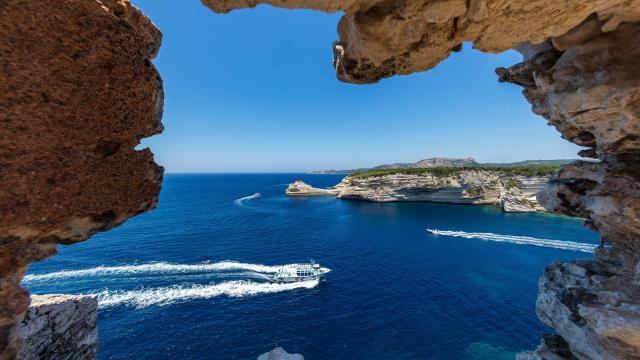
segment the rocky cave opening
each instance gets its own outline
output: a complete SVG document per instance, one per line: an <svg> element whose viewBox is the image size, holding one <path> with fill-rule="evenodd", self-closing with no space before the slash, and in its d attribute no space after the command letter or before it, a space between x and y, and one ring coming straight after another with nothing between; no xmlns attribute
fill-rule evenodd
<svg viewBox="0 0 640 360"><path fill-rule="evenodd" d="M537 198L547 209L559 213L587 218L586 225L598 231L610 247L597 249L593 260L551 264L541 277L536 311L539 319L558 333L546 337L535 351L518 355L522 359L640 359L640 62L640 1L631 0L582 0L567 2L543 0L409 0L405 1L323 0L269 0L259 2L286 8L306 8L329 12L345 12L338 25L339 40L333 44L336 72L339 80L358 84L371 83L387 77L429 70L469 41L480 51L495 53L513 48L521 52L526 60L511 67L497 69L499 80L519 84L534 113L546 119L569 141L588 148L582 155L599 159L599 163L579 162L564 166ZM0 2L0 180L0 359L11 359L18 356L22 342L15 326L29 306L29 293L19 285L29 263L54 255L57 244L68 244L84 240L99 231L105 231L156 205L163 174L149 150L135 150L141 139L161 132L163 97L161 78L151 62L161 45L161 33L148 18L126 0L79 0L43 1L7 0ZM258 5L254 0L203 0L204 5L219 13Z"/></svg>

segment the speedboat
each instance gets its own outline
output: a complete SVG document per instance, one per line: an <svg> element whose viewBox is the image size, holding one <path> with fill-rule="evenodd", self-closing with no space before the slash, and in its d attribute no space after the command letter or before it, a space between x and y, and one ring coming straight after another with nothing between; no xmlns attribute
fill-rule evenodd
<svg viewBox="0 0 640 360"><path fill-rule="evenodd" d="M325 274L331 271L330 269L322 267L318 264L312 261L310 263L292 264L283 266L277 270L275 274L268 279L272 282L279 283L285 283L298 282L310 280L320 280L324 278Z"/></svg>

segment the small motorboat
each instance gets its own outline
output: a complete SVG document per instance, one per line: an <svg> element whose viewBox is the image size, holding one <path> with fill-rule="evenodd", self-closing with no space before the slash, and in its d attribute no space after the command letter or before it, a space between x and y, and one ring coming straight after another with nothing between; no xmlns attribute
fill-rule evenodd
<svg viewBox="0 0 640 360"><path fill-rule="evenodd" d="M272 282L279 283L287 283L311 280L322 280L327 273L331 271L330 269L322 267L318 264L312 261L310 263L292 264L283 266L277 270L275 274L268 279Z"/></svg>

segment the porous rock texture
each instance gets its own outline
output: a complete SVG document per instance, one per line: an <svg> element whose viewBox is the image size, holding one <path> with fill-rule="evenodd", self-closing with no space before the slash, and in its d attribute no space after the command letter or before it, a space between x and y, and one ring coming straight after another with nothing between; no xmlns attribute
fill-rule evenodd
<svg viewBox="0 0 640 360"><path fill-rule="evenodd" d="M98 348L97 307L98 303L95 296L81 295L32 295L31 304L18 323L18 335L23 341L19 359L23 360L38 359L76 359L80 360L95 359Z"/></svg>
<svg viewBox="0 0 640 360"><path fill-rule="evenodd" d="M550 177L534 175L528 176L511 174L499 170L477 169L463 169L447 174L440 174L428 172L414 174L402 172L382 175L362 176L347 176L335 188L338 192L337 197L342 199L363 200L380 202L403 201L422 201L464 204L487 204L500 205L505 212L532 212L543 209L536 203L536 193L543 188L548 181Z"/></svg>
<svg viewBox="0 0 640 360"><path fill-rule="evenodd" d="M150 149L135 150L141 139L163 131L161 121L163 98L161 79L150 61L158 53L162 34L143 14L125 0L1 0L0 5L0 359L12 359L18 355L20 344L16 331L16 321L29 305L28 291L19 286L28 264L55 254L57 244L69 244L86 239L96 232L113 228L130 217L153 208L156 204L162 178L162 168L155 164Z"/></svg>
<svg viewBox="0 0 640 360"><path fill-rule="evenodd" d="M513 48L525 41L540 43L549 38L559 38L564 46L570 46L577 36L565 35L593 13L603 22L604 31L612 31L622 22L638 21L640 17L640 2L633 0L403 0L202 0L202 2L216 12L225 13L234 9L254 7L262 3L291 9L304 8L330 12L345 11L338 27L339 41L334 44L335 61L338 77L342 80L354 83L370 83L396 74L408 74L433 68L440 62L459 49L463 42L473 42L475 48L487 52L496 53Z"/></svg>
<svg viewBox="0 0 640 360"><path fill-rule="evenodd" d="M557 336L546 336L536 351L520 355L520 359L640 359L640 293L640 110L640 1L636 0L266 0L201 0L212 10L223 13L264 3L287 8L307 8L330 12L345 11L338 26L339 40L334 43L334 65L339 79L350 83L372 83L386 77L431 69L468 41L481 51L494 53L513 48L524 54L524 61L508 69L497 69L500 80L520 85L534 112L542 116L568 140L586 148L581 155L600 159L599 163L579 162L566 166L552 178L549 186L538 195L538 201L550 211L587 218L586 225L600 232L603 240L610 247L597 250L593 260L551 264L541 278L537 307L538 317L557 332Z"/></svg>
<svg viewBox="0 0 640 360"><path fill-rule="evenodd" d="M524 94L532 104L535 112L543 116L570 141L588 148L582 155L600 158L600 163L578 162L564 166L560 172L554 175L548 187L538 195L538 200L551 211L588 218L587 225L600 232L603 241L612 247L597 249L595 260L551 264L540 279L537 312L541 321L555 329L567 344L572 356L581 359L640 359L640 83L640 48L628 44L640 44L640 23L623 23L610 32L604 32L604 24L599 23L600 31L589 30L585 38L562 51L551 43L531 51L524 62L509 69L498 69L502 80L518 83L525 88ZM539 349L525 356L544 357ZM580 26L594 21L592 17Z"/></svg>

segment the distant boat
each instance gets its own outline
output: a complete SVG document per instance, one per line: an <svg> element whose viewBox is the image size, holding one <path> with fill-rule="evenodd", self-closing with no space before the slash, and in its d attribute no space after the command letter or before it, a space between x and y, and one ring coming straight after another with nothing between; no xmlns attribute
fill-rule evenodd
<svg viewBox="0 0 640 360"><path fill-rule="evenodd" d="M246 196L235 200L234 203L237 205L241 205L242 203L246 201L255 199L261 196L261 194L259 193L255 193L252 195Z"/></svg>
<svg viewBox="0 0 640 360"><path fill-rule="evenodd" d="M320 265L312 261L310 263L294 264L286 265L278 269L276 273L268 279L271 281L277 283L285 283L298 282L310 280L319 280L324 278L325 274L331 271L330 269L321 267Z"/></svg>

